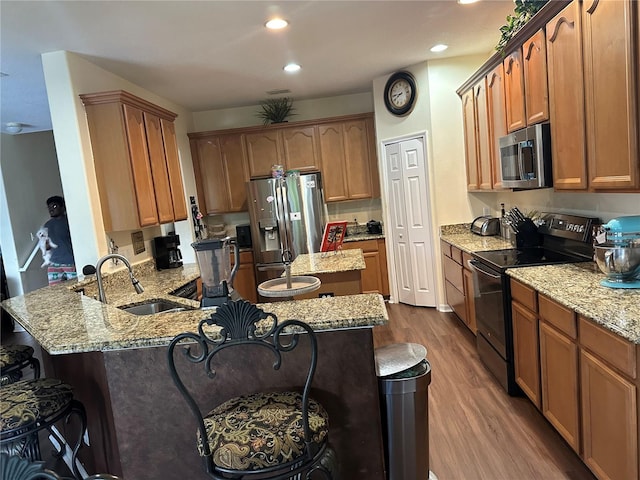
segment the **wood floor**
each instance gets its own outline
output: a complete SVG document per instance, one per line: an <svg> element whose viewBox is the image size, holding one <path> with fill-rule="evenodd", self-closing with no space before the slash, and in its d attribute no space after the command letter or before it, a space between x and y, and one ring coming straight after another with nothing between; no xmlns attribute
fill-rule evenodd
<svg viewBox="0 0 640 480"><path fill-rule="evenodd" d="M402 342L419 343L427 348L427 357L432 369L432 379L428 390L430 469L440 480L562 480L591 480L596 479L579 458L526 397L510 397L483 366L476 352L474 336L453 313L442 313L432 308L414 307L401 304L387 304L390 320L389 325L374 328L374 342L376 347Z"/></svg>

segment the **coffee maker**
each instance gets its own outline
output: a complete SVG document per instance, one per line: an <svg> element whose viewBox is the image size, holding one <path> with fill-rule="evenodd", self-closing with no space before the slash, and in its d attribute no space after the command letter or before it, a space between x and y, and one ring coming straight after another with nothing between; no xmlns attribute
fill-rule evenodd
<svg viewBox="0 0 640 480"><path fill-rule="evenodd" d="M183 265L181 252L180 252L179 247L180 243L179 236L175 234L168 234L170 235L155 237L153 243L153 251L157 269L160 270L164 269L177 268Z"/></svg>

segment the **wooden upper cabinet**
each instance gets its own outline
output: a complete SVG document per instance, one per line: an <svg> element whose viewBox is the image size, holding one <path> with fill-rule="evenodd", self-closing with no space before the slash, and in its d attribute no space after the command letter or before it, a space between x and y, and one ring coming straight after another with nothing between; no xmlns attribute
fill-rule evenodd
<svg viewBox="0 0 640 480"><path fill-rule="evenodd" d="M553 182L555 190L569 190L584 189L588 188L584 104L584 86L580 3L575 0L546 25L546 32L551 136L553 175Z"/></svg>
<svg viewBox="0 0 640 480"><path fill-rule="evenodd" d="M321 156L325 201L329 202L356 199L373 198L379 189L373 182L372 168L376 167L371 157L375 155L373 136L372 123L363 118L343 121L318 124L320 154Z"/></svg>
<svg viewBox="0 0 640 480"><path fill-rule="evenodd" d="M483 78L474 88L474 103L476 119L476 134L478 162L478 187L482 190L492 190L492 185L491 144L490 140L491 136L491 129L490 125L486 78Z"/></svg>
<svg viewBox="0 0 640 480"><path fill-rule="evenodd" d="M317 126L311 125L312 126L283 128L281 131L282 141L282 149L284 157L284 162L287 170L299 170L300 172L315 171L320 171L320 161L318 139Z"/></svg>
<svg viewBox="0 0 640 480"><path fill-rule="evenodd" d="M160 120L158 116L143 111L144 121L149 154L154 191L158 214L158 219L161 224L174 221L173 205L165 152L162 135Z"/></svg>
<svg viewBox="0 0 640 480"><path fill-rule="evenodd" d="M527 119L525 105L525 93L524 76L522 58L522 50L518 49L506 57L503 62L505 77L505 98L507 125L508 132L512 132L527 126Z"/></svg>
<svg viewBox="0 0 640 480"><path fill-rule="evenodd" d="M525 91L525 100L526 104L525 109L527 117L527 125L531 125L545 121L549 119L547 75L547 58L546 51L545 34L543 29L541 29L522 45Z"/></svg>
<svg viewBox="0 0 640 480"><path fill-rule="evenodd" d="M471 191L479 189L479 174L478 163L477 140L477 134L475 114L474 89L470 89L462 95L463 116L464 142L467 179L467 190Z"/></svg>
<svg viewBox="0 0 640 480"><path fill-rule="evenodd" d="M486 76L487 86L487 94L489 111L490 151L492 178L493 189L498 189L503 188L500 167L500 154L499 139L503 136L507 134L506 115L504 80L504 68L503 64L499 64Z"/></svg>
<svg viewBox="0 0 640 480"><path fill-rule="evenodd" d="M245 139L249 172L251 177L266 177L271 176L272 165L282 165L287 168L284 164L282 149L282 143L280 139L280 131L276 129L247 133Z"/></svg>
<svg viewBox="0 0 640 480"><path fill-rule="evenodd" d="M187 220L188 214L179 157L174 123L163 118L160 119L163 140L165 147L166 159L173 204L174 220Z"/></svg>
<svg viewBox="0 0 640 480"><path fill-rule="evenodd" d="M224 135L215 135L191 140L192 157L196 174L196 184L198 195L206 214L216 214L232 212L247 211L247 202L246 185L247 177L244 159L244 147L242 134L228 134Z"/></svg>
<svg viewBox="0 0 640 480"><path fill-rule="evenodd" d="M612 1L588 0L583 4L583 41L585 80L585 91L589 182L591 189L640 189L640 160L638 154L638 81L637 72L639 56L636 38L638 34L638 2L634 0Z"/></svg>
<svg viewBox="0 0 640 480"><path fill-rule="evenodd" d="M105 231L125 231L186 219L186 205L177 154L177 148L173 123L176 115L171 112L124 91L112 91L99 93L79 95L85 106Z"/></svg>

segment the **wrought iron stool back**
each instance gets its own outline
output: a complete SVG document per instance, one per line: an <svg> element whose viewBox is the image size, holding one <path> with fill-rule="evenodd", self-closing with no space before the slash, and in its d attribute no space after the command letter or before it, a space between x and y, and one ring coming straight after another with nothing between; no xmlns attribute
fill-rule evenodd
<svg viewBox="0 0 640 480"><path fill-rule="evenodd" d="M197 445L204 462L206 471L213 479L234 478L311 478L312 473L319 472L326 478L333 478L335 455L328 445L328 417L324 408L309 395L317 363L317 341L314 331L305 323L294 319L279 323L275 314L267 313L247 301L230 301L217 309L215 313L199 322L198 332L185 332L175 337L169 345L168 360L172 379L187 403L197 422ZM302 393L295 391L258 392L233 398L216 406L205 414L185 384L189 364L200 364L209 379L216 378L216 370L213 366L217 354L232 347L251 346L263 348L272 353L274 370L280 370L284 352L292 352L303 338L309 343L309 363ZM234 372L243 358L240 349L234 352L233 362ZM207 389L207 385L197 385L201 389ZM184 355L175 355L178 347L180 352ZM258 365L250 365L254 371Z"/></svg>
<svg viewBox="0 0 640 480"><path fill-rule="evenodd" d="M0 480L66 480L67 478L59 475L55 472L46 468L44 462L40 461L34 461L16 456L12 456L5 453L0 453ZM106 474L96 474L85 478L84 480L120 480L119 477Z"/></svg>

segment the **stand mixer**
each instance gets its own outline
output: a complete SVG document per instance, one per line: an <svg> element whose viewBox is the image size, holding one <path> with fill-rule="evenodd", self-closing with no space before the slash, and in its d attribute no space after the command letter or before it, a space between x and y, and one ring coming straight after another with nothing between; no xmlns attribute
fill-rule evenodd
<svg viewBox="0 0 640 480"><path fill-rule="evenodd" d="M595 246L596 262L603 273L607 274L607 279L600 281L601 285L612 288L640 288L640 216L627 216L614 218L602 226L605 233L606 242Z"/></svg>

